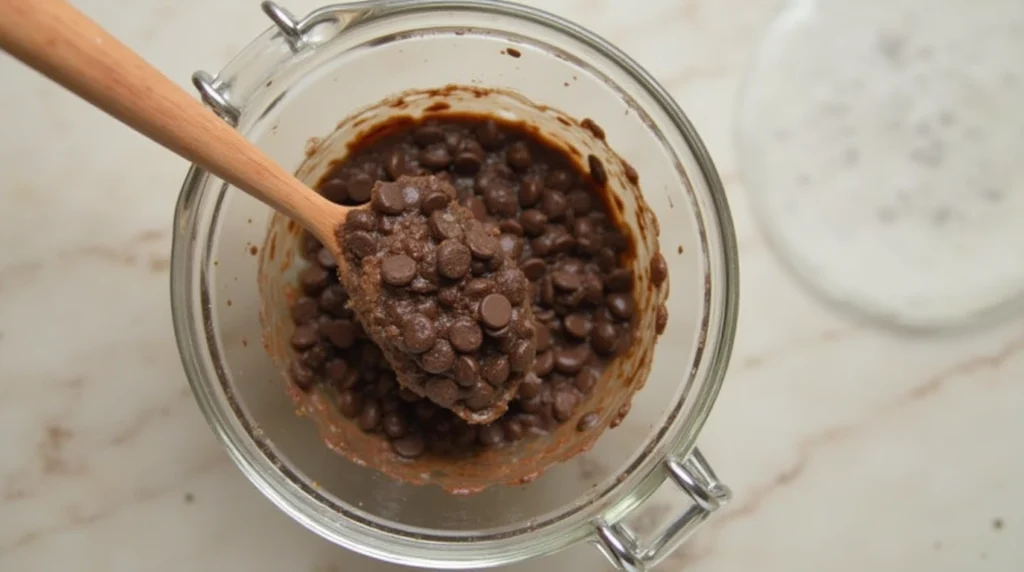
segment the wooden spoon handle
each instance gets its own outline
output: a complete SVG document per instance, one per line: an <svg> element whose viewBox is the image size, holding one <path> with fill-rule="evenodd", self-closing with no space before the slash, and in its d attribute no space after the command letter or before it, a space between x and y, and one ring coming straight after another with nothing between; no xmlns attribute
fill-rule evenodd
<svg viewBox="0 0 1024 572"><path fill-rule="evenodd" d="M134 52L63 0L0 0L0 48L144 135L307 226L322 240L330 237L342 209L308 188L256 148L231 127Z"/></svg>

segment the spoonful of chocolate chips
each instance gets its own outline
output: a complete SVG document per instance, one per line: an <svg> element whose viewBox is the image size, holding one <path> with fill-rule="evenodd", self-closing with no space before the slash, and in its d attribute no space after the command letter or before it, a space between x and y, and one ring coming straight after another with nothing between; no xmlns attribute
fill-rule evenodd
<svg viewBox="0 0 1024 572"><path fill-rule="evenodd" d="M437 176L401 177L396 182L379 182L374 186L369 205L351 211L336 233L345 263L339 263L339 276L351 295L349 303L396 372L400 385L452 411L470 423L490 423L503 413L535 359L535 330L526 277L499 245L497 229L487 227L456 202L456 189Z"/></svg>

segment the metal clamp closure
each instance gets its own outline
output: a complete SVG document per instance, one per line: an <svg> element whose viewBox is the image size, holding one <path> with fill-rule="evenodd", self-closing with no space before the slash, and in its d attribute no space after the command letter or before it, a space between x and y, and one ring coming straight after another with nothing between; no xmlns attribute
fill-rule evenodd
<svg viewBox="0 0 1024 572"><path fill-rule="evenodd" d="M699 449L695 449L684 461L672 456L665 460L665 468L670 479L691 498L692 504L678 517L670 523L645 547L640 546L634 533L622 522L612 524L602 521L597 524L597 536L601 550L618 569L625 572L644 572L673 551L705 521L715 511L728 502L731 497L731 491L719 481Z"/></svg>

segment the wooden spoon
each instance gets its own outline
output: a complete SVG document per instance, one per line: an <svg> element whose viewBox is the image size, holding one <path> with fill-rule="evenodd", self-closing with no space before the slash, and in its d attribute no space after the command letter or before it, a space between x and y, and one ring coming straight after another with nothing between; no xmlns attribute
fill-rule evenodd
<svg viewBox="0 0 1024 572"><path fill-rule="evenodd" d="M20 60L142 134L304 225L331 252L338 264L340 278L350 275L340 236L336 231L354 208L334 204L306 186L266 156L225 122L95 23L62 0L0 0L0 47ZM509 386L486 416L473 412L462 404L451 409L462 418L474 423L490 422L503 413L516 388ZM353 297L365 290L358 284L344 284ZM400 377L405 368L399 367L396 359L388 359ZM380 345L385 345L371 326L368 333Z"/></svg>
<svg viewBox="0 0 1024 572"><path fill-rule="evenodd" d="M0 48L145 136L301 223L327 247L341 264L344 260L335 230L344 220L350 208L334 204L309 188L265 155L225 122L94 22L62 0L0 0Z"/></svg>

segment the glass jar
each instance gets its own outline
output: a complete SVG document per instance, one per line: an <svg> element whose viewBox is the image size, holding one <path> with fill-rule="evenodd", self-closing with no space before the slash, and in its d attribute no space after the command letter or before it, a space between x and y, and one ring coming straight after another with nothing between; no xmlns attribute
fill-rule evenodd
<svg viewBox="0 0 1024 572"><path fill-rule="evenodd" d="M269 1L262 6L276 26L260 36L215 77L199 72L193 78L206 103L271 157L289 169L298 169L343 116L409 89L459 85L506 89L544 106L592 119L606 131L608 143L639 172L644 201L613 187L625 213L639 213L646 202L661 222L638 243L638 259L647 260L659 247L669 262L668 326L654 351L649 374L622 425L604 434L591 449L553 467L531 483L516 487L496 486L474 495L450 495L436 487L403 483L326 450L313 423L299 417L284 394L279 370L264 347L259 278L269 253L261 251L274 216L269 208L194 166L185 180L176 212L171 275L175 331L184 366L200 408L236 464L271 501L304 526L336 544L385 561L435 568L473 568L506 564L559 551L580 542L592 542L621 570L644 570L661 560L730 496L694 445L722 383L734 337L738 299L738 265L733 227L719 176L693 127L662 87L632 60L593 33L542 11L491 0L429 1L401 0L327 6L299 20ZM680 488L689 499L684 509L639 538L631 522L654 492ZM278 255L289 259L293 250L277 243ZM284 268L275 278L287 281L295 270ZM650 271L639 269L640 292Z"/></svg>

